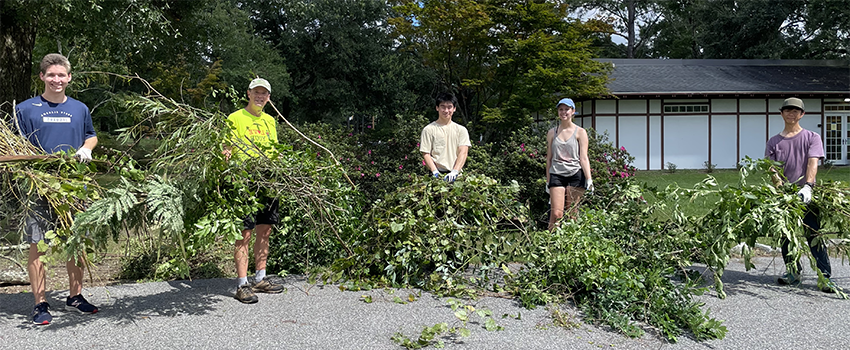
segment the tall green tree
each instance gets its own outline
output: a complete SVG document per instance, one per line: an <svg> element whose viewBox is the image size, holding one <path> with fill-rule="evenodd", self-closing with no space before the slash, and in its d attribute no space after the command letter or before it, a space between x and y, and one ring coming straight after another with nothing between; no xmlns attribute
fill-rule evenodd
<svg viewBox="0 0 850 350"><path fill-rule="evenodd" d="M433 77L416 56L396 50L395 44L387 34L389 30L387 22L391 10L384 0L345 1L325 0L292 0L260 1L241 1L240 6L251 14L257 32L279 52L288 67L292 82L292 98L282 103L281 111L286 117L309 122L318 121L339 122L354 116L391 116L409 111L420 111L431 103L428 97L433 88Z"/></svg>
<svg viewBox="0 0 850 350"><path fill-rule="evenodd" d="M171 5L183 3L179 1L147 0L118 0L114 1L98 0L0 0L0 36L5 44L0 51L0 74L5 81L0 87L0 102L20 101L33 96L32 74L36 71L33 66L33 54L37 41L51 52L58 52L70 57L75 66L81 60L120 62L137 52L152 48L176 35L165 15Z"/></svg>
<svg viewBox="0 0 850 350"><path fill-rule="evenodd" d="M850 5L846 1L828 0L803 0L804 4L796 9L784 24L783 30L788 42L788 48L783 55L783 58L818 59L847 59L850 55Z"/></svg>
<svg viewBox="0 0 850 350"><path fill-rule="evenodd" d="M624 51L621 56L628 58L639 58L645 56L645 47L652 41L652 37L646 35L648 31L641 31L640 28L651 28L662 19L658 10L658 2L653 0L588 0L579 4L577 11L581 16L591 16L600 21L611 24L607 26L602 26L598 28L606 29L603 33L609 36L618 36L626 40L626 44L621 46Z"/></svg>
<svg viewBox="0 0 850 350"><path fill-rule="evenodd" d="M850 45L850 9L845 1L823 0L754 0L746 1L724 0L676 0L672 1L656 1L664 19L654 25L641 28L641 33L654 37L651 49L651 56L663 58L765 59L826 59L847 58Z"/></svg>
<svg viewBox="0 0 850 350"><path fill-rule="evenodd" d="M459 98L459 117L488 138L498 135L503 131L529 122L533 113L544 111L559 97L575 97L594 96L605 92L606 65L592 60L594 50L590 45L590 28L578 20L568 18L566 2L554 1L489 0L484 1L462 0L457 1L439 0L416 1L402 0L395 3L399 16L391 21L395 28L395 34L405 49L411 50L422 56L426 64L437 72L443 89L454 92Z"/></svg>

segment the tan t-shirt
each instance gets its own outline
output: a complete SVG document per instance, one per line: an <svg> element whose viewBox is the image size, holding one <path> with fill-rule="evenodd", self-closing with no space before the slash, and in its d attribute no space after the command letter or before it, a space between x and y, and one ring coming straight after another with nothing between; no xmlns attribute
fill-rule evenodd
<svg viewBox="0 0 850 350"><path fill-rule="evenodd" d="M446 125L440 125L435 121L426 126L421 133L420 144L420 151L424 153L429 153L435 162L438 170L443 171L450 171L454 165L457 158L457 148L460 146L471 146L468 132L465 127L453 122Z"/></svg>

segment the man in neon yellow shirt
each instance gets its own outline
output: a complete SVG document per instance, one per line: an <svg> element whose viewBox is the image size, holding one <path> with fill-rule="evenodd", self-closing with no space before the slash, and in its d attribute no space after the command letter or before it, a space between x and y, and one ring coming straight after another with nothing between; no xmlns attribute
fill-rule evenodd
<svg viewBox="0 0 850 350"><path fill-rule="evenodd" d="M254 292L273 293L281 293L285 288L265 278L267 258L269 253L269 239L273 224L279 223L278 203L277 199L262 199L264 207L258 212L243 219L242 239L236 241L234 256L238 280L235 298L244 303L255 303L259 300ZM225 147L224 154L229 159L232 153L238 160L243 161L251 157L262 156L260 150L267 156L273 153L273 145L278 143L275 119L262 111L270 99L271 87L267 80L258 77L250 82L247 93L249 102L246 107L228 116L228 123L231 128L231 147ZM248 252L251 235L256 229L256 236L254 251L256 273L253 283L249 283L247 278L248 260Z"/></svg>

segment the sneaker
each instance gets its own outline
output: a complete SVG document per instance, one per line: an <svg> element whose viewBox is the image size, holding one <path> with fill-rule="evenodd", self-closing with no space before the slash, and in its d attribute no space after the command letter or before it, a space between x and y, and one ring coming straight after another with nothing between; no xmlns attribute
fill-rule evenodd
<svg viewBox="0 0 850 350"><path fill-rule="evenodd" d="M32 315L33 315L33 323L40 325L47 325L52 321L52 317L49 312L49 304L46 302L42 302L35 305Z"/></svg>
<svg viewBox="0 0 850 350"><path fill-rule="evenodd" d="M66 298L66 306L81 313L88 314L93 314L99 311L97 307L91 304L80 294L75 296Z"/></svg>
<svg viewBox="0 0 850 350"><path fill-rule="evenodd" d="M797 274L793 274L789 272L777 279L778 284L783 285L799 286L801 284L801 280Z"/></svg>
<svg viewBox="0 0 850 350"><path fill-rule="evenodd" d="M826 278L826 282L824 284L821 288L821 291L827 293L835 293L838 287L837 286L830 278Z"/></svg>
<svg viewBox="0 0 850 350"><path fill-rule="evenodd" d="M250 304L257 303L258 299L255 293L252 291L252 287L248 284L243 285L238 287L235 296L236 299L243 303Z"/></svg>
<svg viewBox="0 0 850 350"><path fill-rule="evenodd" d="M270 281L266 278L252 286L252 291L257 292L275 294L283 292L285 289L284 285L274 283Z"/></svg>

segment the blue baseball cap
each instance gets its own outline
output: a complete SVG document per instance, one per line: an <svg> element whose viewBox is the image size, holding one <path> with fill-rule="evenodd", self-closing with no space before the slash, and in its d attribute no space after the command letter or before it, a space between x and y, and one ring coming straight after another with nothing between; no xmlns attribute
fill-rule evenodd
<svg viewBox="0 0 850 350"><path fill-rule="evenodd" d="M564 104L574 109L576 108L575 105L575 104L572 99L568 98L563 98L556 104L556 108L557 108L562 104Z"/></svg>

